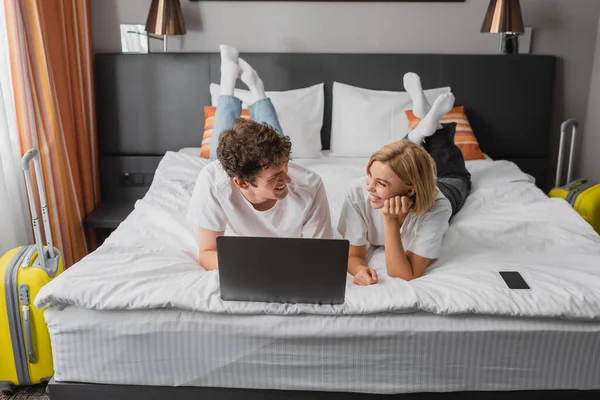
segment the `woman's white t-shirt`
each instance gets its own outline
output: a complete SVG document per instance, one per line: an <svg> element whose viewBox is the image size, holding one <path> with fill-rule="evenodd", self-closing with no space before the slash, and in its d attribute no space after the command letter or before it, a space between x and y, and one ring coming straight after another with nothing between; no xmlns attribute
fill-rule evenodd
<svg viewBox="0 0 600 400"><path fill-rule="evenodd" d="M195 226L233 236L288 237L325 238L329 239L333 237L333 231L327 197L322 180L319 175L293 162L289 162L288 174L291 179L286 198L277 201L271 209L258 212L242 194L237 186L231 180L219 162L215 161L205 166L198 176L187 215Z"/></svg>
<svg viewBox="0 0 600 400"><path fill-rule="evenodd" d="M381 209L374 209L369 202L369 197L364 178L360 178L351 184L345 199L338 224L338 230L342 237L349 241L351 245L360 246L370 244L374 246L384 246L383 214ZM400 229L404 251L409 251L425 258L434 259L439 256L443 237L448 228L452 211L450 201L438 190L437 196L433 206L429 211L420 216L411 211L406 218Z"/></svg>

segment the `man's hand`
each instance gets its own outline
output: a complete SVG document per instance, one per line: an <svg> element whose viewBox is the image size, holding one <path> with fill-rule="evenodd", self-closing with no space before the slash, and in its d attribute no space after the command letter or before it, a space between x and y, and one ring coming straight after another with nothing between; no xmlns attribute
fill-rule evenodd
<svg viewBox="0 0 600 400"><path fill-rule="evenodd" d="M378 283L378 279L376 271L372 268L364 267L358 272L354 275L354 279L353 283L357 285L366 286Z"/></svg>
<svg viewBox="0 0 600 400"><path fill-rule="evenodd" d="M397 220L401 223L403 223L411 209L413 205L413 200L406 196L396 196L391 198L384 201L384 205L382 210L384 217L393 220Z"/></svg>

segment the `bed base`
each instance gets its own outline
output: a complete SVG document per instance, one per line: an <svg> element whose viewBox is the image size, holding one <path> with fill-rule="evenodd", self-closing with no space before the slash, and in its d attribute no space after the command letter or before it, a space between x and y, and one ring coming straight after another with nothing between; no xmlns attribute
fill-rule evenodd
<svg viewBox="0 0 600 400"><path fill-rule="evenodd" d="M472 400L479 399L494 400L499 399L524 400L549 399L590 400L600 398L600 390L588 391L565 390L555 391L507 391L503 392L493 391L473 391L459 392L395 394L391 395L333 392L295 391L198 387L175 387L153 386L117 385L59 382L52 380L48 385L47 390L50 396L50 400L73 400L77 399L98 400L109 398L113 400L131 400L140 399L149 400L168 399L189 400L208 399L231 400L277 400L281 399L290 400L378 400L382 399L395 400Z"/></svg>

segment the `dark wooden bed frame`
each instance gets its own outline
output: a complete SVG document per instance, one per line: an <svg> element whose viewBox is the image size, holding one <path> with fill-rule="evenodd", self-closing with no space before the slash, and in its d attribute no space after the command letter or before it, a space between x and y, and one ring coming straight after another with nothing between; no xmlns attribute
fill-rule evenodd
<svg viewBox="0 0 600 400"><path fill-rule="evenodd" d="M323 149L329 149L333 80L375 90L403 90L403 74L412 70L421 76L424 88L451 86L458 105L464 105L474 131L483 150L493 158L513 161L524 171L534 176L539 187L546 190L550 181L550 157L555 69L555 57L547 56L515 55L340 54L252 53L243 55L259 72L268 90L288 90L325 82L325 114L322 135ZM145 189L124 184L122 178L125 173L152 174L165 151L176 151L184 147L199 147L203 130L203 106L210 105L209 83L219 83L219 55L214 53L168 53L143 55L125 54L97 54L95 63L97 116L103 192L105 199L142 197ZM52 400L81 399L225 399L467 399L521 398L526 399L600 399L600 391L463 392L384 395L322 392L261 390L196 387L157 387L58 382L50 381L48 389Z"/></svg>
<svg viewBox="0 0 600 400"><path fill-rule="evenodd" d="M164 387L67 383L59 383L52 381L47 385L51 400L99 400L103 399L120 400L160 400L164 399L193 400L286 400L399 400L476 400L480 399L491 400L509 399L514 400L597 400L600 396L600 391L518 391L502 392L497 391L475 392L414 393L387 395L375 394L304 391L293 391L192 387Z"/></svg>

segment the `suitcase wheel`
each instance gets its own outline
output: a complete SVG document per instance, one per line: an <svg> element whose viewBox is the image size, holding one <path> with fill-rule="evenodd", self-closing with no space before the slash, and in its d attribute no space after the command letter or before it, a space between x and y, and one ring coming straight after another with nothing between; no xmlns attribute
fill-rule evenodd
<svg viewBox="0 0 600 400"><path fill-rule="evenodd" d="M3 382L1 382L0 385L0 392L1 392L6 395L11 395L14 393L15 389L15 385L11 383Z"/></svg>

